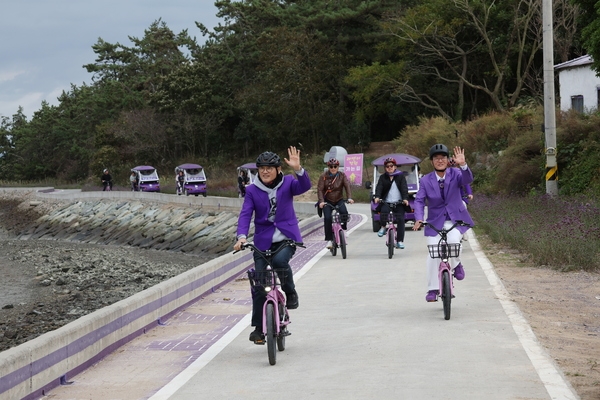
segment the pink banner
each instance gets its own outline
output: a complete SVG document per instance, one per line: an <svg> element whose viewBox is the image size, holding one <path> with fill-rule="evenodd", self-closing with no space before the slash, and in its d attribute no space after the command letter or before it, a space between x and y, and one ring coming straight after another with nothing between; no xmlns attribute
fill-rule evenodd
<svg viewBox="0 0 600 400"><path fill-rule="evenodd" d="M349 154L345 156L344 165L344 171L346 175L349 179L352 185L362 186L363 164L363 154L361 153L359 154Z"/></svg>

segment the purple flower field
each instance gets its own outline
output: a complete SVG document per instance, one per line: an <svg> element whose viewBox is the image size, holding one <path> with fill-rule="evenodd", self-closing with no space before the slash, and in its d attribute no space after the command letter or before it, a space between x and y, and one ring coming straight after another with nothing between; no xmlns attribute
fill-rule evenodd
<svg viewBox="0 0 600 400"><path fill-rule="evenodd" d="M555 198L546 195L524 197L499 195L495 196L478 195L468 206L477 227L496 242L506 244L531 256L534 263L565 271L581 269L591 271L600 269L600 208L598 202L587 197L579 196L559 196Z"/></svg>

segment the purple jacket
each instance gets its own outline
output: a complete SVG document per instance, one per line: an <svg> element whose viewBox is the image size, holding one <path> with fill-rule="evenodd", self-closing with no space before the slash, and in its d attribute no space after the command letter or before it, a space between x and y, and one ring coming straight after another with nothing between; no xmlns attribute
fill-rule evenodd
<svg viewBox="0 0 600 400"><path fill-rule="evenodd" d="M421 178L419 191L417 192L414 205L415 215L415 220L419 220L424 221L424 208L427 201L428 215L427 222L433 224L436 228L441 229L446 219L446 213L451 221L461 220L473 226L474 224L462 200L461 190L461 186L469 184L473 181L473 176L470 169L463 170L459 168L447 168L445 177L444 188L444 194L447 205L442 199L441 192L435 171L427 174ZM431 227L425 227L425 236L436 236L437 234ZM468 227L455 227L462 233L467 231Z"/></svg>
<svg viewBox="0 0 600 400"><path fill-rule="evenodd" d="M271 247L273 235L276 227L287 237L298 242L302 241L299 225L293 205L293 197L306 192L311 188L310 178L305 170L303 175L296 177L289 175L284 176L281 186L278 187L276 196L277 206L274 222L268 220L270 205L268 194L254 184L246 186L246 194L238 220L237 235L248 235L253 212L255 214L254 221L255 230L254 243L262 252Z"/></svg>

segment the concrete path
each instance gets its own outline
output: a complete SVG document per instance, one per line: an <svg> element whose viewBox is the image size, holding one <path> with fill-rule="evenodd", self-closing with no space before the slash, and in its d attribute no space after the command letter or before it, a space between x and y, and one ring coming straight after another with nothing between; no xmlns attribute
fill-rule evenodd
<svg viewBox="0 0 600 400"><path fill-rule="evenodd" d="M555 365L540 346L517 308L510 300L472 233L464 244L462 258L466 273L465 281L456 282L456 297L452 304L452 319L444 321L441 302L428 304L424 299L426 291L425 272L426 243L422 232L406 231L406 250L397 250L392 260L388 259L384 240L372 232L367 205L350 205L350 213L363 215L363 219L353 218L349 237L348 258L334 257L324 248L322 232L304 239L308 247L292 259L301 306L291 312L292 322L284 353L279 351L275 367L268 364L266 346L257 346L248 341L250 302L247 280L239 280L204 298L156 328L127 344L91 368L70 379L72 383L52 390L44 399L259 399L280 397L292 399L572 399L578 398Z"/></svg>

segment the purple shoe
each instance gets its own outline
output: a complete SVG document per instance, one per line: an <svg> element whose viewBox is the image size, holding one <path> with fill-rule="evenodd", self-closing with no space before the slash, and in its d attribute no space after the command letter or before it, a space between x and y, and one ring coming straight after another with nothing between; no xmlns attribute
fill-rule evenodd
<svg viewBox="0 0 600 400"><path fill-rule="evenodd" d="M464 269L461 263L460 263L455 267L454 272L454 277L459 281L464 279L465 275Z"/></svg>
<svg viewBox="0 0 600 400"><path fill-rule="evenodd" d="M439 291L437 290L429 290L426 296L426 301L429 302L436 302Z"/></svg>

